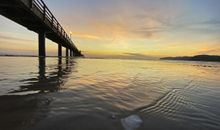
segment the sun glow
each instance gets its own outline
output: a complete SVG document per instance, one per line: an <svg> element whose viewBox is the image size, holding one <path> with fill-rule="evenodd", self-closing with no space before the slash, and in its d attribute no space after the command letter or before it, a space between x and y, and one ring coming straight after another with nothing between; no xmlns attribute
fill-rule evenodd
<svg viewBox="0 0 220 130"><path fill-rule="evenodd" d="M153 56L157 57L168 56L176 56L202 54L213 54L220 55L220 49L218 46L220 42L219 38L220 34L219 21L220 21L218 12L220 12L219 8L220 2L215 0L208 2L214 6L210 7L204 0L199 3L195 0L189 1L181 1L171 0L172 2L165 3L159 0L158 1L148 0L144 1L140 0L134 1L133 0L119 1L114 0L110 1L104 0L100 3L92 3L88 0L82 1L72 0L74 1L67 1L62 3L58 2L47 1L48 6L50 6L56 16L69 34L71 38L79 49L87 56L105 57L106 55L119 56L123 56L129 53L136 54L136 56ZM0 46L0 50L7 50L7 52L20 51L25 50L36 55L37 49L37 34L31 33L22 27L10 21L5 18L1 17ZM52 55L57 53L57 45L48 40L47 48ZM203 16L200 16L201 12L203 12ZM56 8L58 4L60 8Z"/></svg>

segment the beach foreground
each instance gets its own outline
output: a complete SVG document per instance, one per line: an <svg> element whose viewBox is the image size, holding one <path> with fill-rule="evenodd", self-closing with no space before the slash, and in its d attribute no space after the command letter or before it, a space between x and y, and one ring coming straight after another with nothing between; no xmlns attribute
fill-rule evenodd
<svg viewBox="0 0 220 130"><path fill-rule="evenodd" d="M173 130L220 130L220 125L220 65L219 63L187 61L158 61L136 60L98 59L64 59L51 58L41 59L34 57L0 57L0 128L2 130L46 130L50 129L57 130L136 130L162 130L166 129Z"/></svg>

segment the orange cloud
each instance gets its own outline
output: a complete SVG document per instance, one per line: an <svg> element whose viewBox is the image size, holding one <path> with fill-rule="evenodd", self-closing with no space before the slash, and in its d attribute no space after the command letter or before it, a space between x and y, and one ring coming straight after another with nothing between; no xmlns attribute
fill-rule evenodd
<svg viewBox="0 0 220 130"><path fill-rule="evenodd" d="M87 33L74 32L73 35L73 37L75 37L87 39L93 39L97 40L101 39L99 36Z"/></svg>

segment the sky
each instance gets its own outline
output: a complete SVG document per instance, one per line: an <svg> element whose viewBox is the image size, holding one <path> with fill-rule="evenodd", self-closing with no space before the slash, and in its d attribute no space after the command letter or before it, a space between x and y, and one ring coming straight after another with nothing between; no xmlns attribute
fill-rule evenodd
<svg viewBox="0 0 220 130"><path fill-rule="evenodd" d="M77 47L88 57L137 58L149 58L171 56L188 56L204 54L215 55L220 55L220 0L44 0L47 5L66 31L67 33L72 32L72 38ZM38 47L37 34L33 32L29 31L25 28L1 16L0 17L0 54L24 54L37 55L38 51ZM46 49L47 47L47 55L57 55L57 46L58 45L47 39Z"/></svg>

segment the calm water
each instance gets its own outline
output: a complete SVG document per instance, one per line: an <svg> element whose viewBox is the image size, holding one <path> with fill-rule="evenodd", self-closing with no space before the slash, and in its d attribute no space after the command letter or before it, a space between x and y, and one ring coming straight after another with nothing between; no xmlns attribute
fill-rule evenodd
<svg viewBox="0 0 220 130"><path fill-rule="evenodd" d="M87 59L64 59L60 60L55 58L40 59L36 58L24 58L0 57L0 130L11 130L15 129L22 130L83 130L177 130L220 130L220 63L172 61L149 61L127 60Z"/></svg>

